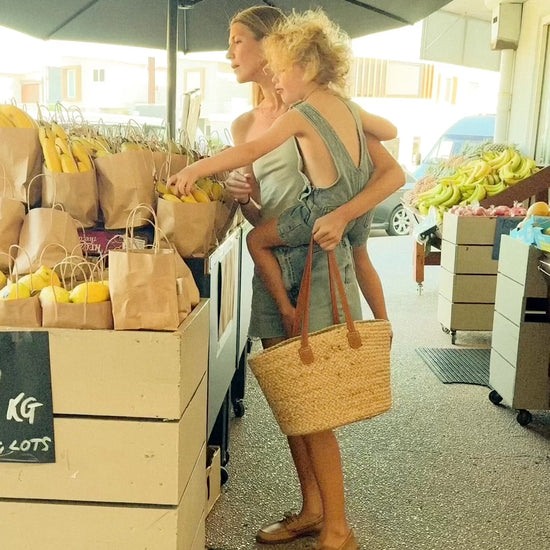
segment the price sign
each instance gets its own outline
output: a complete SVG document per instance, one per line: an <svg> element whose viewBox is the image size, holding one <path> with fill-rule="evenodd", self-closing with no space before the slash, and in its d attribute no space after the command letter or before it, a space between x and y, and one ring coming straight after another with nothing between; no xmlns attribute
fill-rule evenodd
<svg viewBox="0 0 550 550"><path fill-rule="evenodd" d="M30 462L34 463L55 462L52 399L48 333L35 331L15 331L13 332L0 332L0 462Z"/></svg>

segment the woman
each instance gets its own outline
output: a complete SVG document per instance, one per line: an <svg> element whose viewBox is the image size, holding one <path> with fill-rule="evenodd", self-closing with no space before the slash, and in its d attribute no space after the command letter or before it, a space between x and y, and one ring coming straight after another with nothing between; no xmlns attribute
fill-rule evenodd
<svg viewBox="0 0 550 550"><path fill-rule="evenodd" d="M318 434L289 437L288 441L299 479L303 500L300 512L296 515L287 514L283 520L266 525L259 530L256 537L261 543L284 543L306 535L317 534L321 550L352 550L358 546L346 520L342 468L338 444L332 431ZM342 207L320 219L316 235L316 242L325 249L334 249L344 280L349 302L354 308L354 317L360 317L360 303L357 288L357 282L376 318L387 318L381 283L369 259L364 245L352 248L347 240L340 239L348 222L371 209L403 183L402 171L380 143L370 141L369 150L376 169L367 187L370 193L363 193ZM228 56L239 83L252 82L257 85L260 97L256 108L236 118L231 129L235 143L239 144L253 139L267 130L275 119L288 110L275 90L262 49L262 40L284 15L276 8L261 6L240 12L231 20ZM233 196L240 204L244 215L254 226L278 216L286 208L295 204L303 188L303 179L298 169L299 155L294 140L289 140L280 147L239 172L232 172L226 183ZM264 349L285 339L285 334L278 308L256 275L253 280L253 291L250 336L261 338ZM289 248L275 250L290 294L295 299L301 278L307 247ZM315 330L331 324L328 292L327 297L327 317L317 317ZM317 253L314 268L323 269L327 265L323 253Z"/></svg>

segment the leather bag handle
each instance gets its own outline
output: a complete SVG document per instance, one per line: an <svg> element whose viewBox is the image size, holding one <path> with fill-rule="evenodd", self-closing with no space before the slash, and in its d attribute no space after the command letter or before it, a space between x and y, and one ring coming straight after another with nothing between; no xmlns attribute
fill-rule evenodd
<svg viewBox="0 0 550 550"><path fill-rule="evenodd" d="M293 328L293 335L301 334L301 344L299 351L301 361L305 364L310 364L314 361L313 353L309 344L309 321L311 286L311 277L314 242L312 238L309 247L296 307L296 315ZM333 319L333 324L339 324L339 318L337 305L336 290L338 292L342 306L347 327L347 339L351 348L357 348L362 345L361 338L355 326L335 256L333 251L327 251L328 268Z"/></svg>

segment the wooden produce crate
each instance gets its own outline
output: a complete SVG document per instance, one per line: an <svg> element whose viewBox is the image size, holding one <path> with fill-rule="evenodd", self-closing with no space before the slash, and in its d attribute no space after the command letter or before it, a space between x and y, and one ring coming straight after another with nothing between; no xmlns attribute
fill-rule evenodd
<svg viewBox="0 0 550 550"><path fill-rule="evenodd" d="M0 547L16 550L38 547L44 550L65 548L119 550L174 550L200 548L204 541L204 522L206 507L206 437L209 300L203 299L175 332L117 331L48 329L52 385L56 462L40 464L0 462Z"/></svg>
<svg viewBox="0 0 550 550"><path fill-rule="evenodd" d="M441 253L441 267L438 302L438 319L444 331L450 333L454 345L457 330L488 331L492 330L498 260L493 259L493 248L497 223L497 217L459 216L447 212L444 216L443 225Z"/></svg>

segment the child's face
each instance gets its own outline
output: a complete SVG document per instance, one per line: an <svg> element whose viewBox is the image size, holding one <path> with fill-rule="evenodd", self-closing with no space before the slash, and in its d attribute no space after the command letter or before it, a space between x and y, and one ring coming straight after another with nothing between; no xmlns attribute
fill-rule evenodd
<svg viewBox="0 0 550 550"><path fill-rule="evenodd" d="M282 70L278 70L278 72L274 72L273 81L277 93L281 95L283 102L288 105L291 105L299 101L303 100L307 92L307 86L309 82L305 77L305 72L302 66L297 64L294 64L289 68Z"/></svg>

